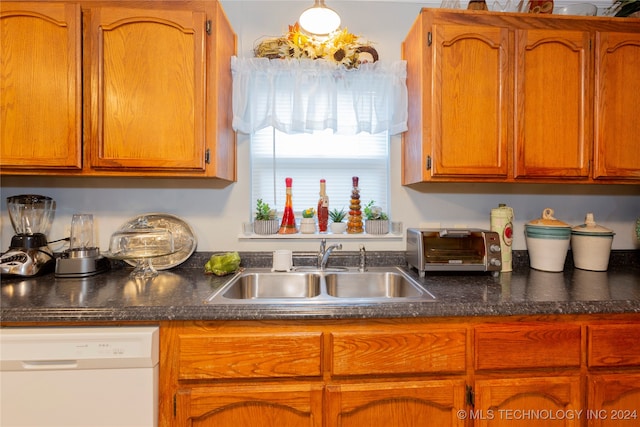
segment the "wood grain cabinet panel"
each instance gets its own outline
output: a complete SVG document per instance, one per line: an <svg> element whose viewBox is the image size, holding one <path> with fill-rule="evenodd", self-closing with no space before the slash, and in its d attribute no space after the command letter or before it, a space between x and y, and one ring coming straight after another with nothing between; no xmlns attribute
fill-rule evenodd
<svg viewBox="0 0 640 427"><path fill-rule="evenodd" d="M581 409L581 381L579 376L559 376L555 377L543 377L500 379L481 379L475 381L475 408L479 417L473 424L478 427L527 426L537 426L552 427L556 426L569 427L580 426L581 421L576 412ZM565 416L563 414L575 414Z"/></svg>
<svg viewBox="0 0 640 427"><path fill-rule="evenodd" d="M268 385L259 387L251 386L221 386L199 387L179 390L176 399L176 413L175 426L181 427L322 427L323 388L321 384L313 385L297 385Z"/></svg>
<svg viewBox="0 0 640 427"><path fill-rule="evenodd" d="M321 360L322 336L321 332L233 334L178 335L179 380L235 378L261 378L312 377L321 375Z"/></svg>
<svg viewBox="0 0 640 427"><path fill-rule="evenodd" d="M613 324L609 325L589 325L587 329L587 363L589 367L607 367L630 366L640 366L640 325L636 324Z"/></svg>
<svg viewBox="0 0 640 427"><path fill-rule="evenodd" d="M82 63L81 41L82 31L81 9L79 4L11 2L1 1L0 8L0 165L3 169L11 168L22 171L34 168L49 168L59 170L80 170L82 166Z"/></svg>
<svg viewBox="0 0 640 427"><path fill-rule="evenodd" d="M514 178L551 177L588 179L590 174L590 161L592 149L592 108L589 101L591 97L592 65L590 52L591 33L587 31L548 29L515 30L515 73L516 89L514 93L516 106L515 113L515 161ZM548 154L553 146L553 156Z"/></svg>
<svg viewBox="0 0 640 427"><path fill-rule="evenodd" d="M331 338L332 364L331 373L338 376L349 375L363 375L442 372L464 372L465 368L466 342L466 329L454 329L452 330L417 331L412 333L405 330L394 332L331 332Z"/></svg>
<svg viewBox="0 0 640 427"><path fill-rule="evenodd" d="M402 46L403 56L407 60L409 101L408 132L403 133L403 184L425 181L435 181L490 177L507 179L509 171L508 152L510 113L512 108L509 55L509 29L495 22L483 23L470 20L449 20L449 15L422 11Z"/></svg>
<svg viewBox="0 0 640 427"><path fill-rule="evenodd" d="M326 389L327 411L326 427L406 427L424 425L443 427L454 426L463 427L465 423L463 418L457 415L457 411L465 407L465 385L463 380L435 380L425 381L386 382L382 383L328 385Z"/></svg>
<svg viewBox="0 0 640 427"><path fill-rule="evenodd" d="M91 166L96 169L120 169L124 168L205 170L205 128L206 14L200 11L180 10L157 10L101 7L92 10L90 29L95 52L92 67L96 110L92 110L92 137Z"/></svg>
<svg viewBox="0 0 640 427"><path fill-rule="evenodd" d="M595 50L596 58L596 87L595 105L596 133L594 159L595 163L595 178L604 181L617 178L640 180L640 151L638 147L638 136L640 132L640 121L630 118L629 111L635 110L640 103L640 81L637 77L637 73L640 68L640 30L629 32L622 30L618 32L601 31L597 33ZM640 28L640 21L635 26Z"/></svg>
<svg viewBox="0 0 640 427"><path fill-rule="evenodd" d="M588 421L588 427L637 427L640 423L640 373L627 373L622 374L588 375L588 413L585 417Z"/></svg>
<svg viewBox="0 0 640 427"><path fill-rule="evenodd" d="M474 362L476 370L509 369L565 367L579 367L581 363L581 326L576 324L509 324L486 327L477 327L474 331L474 343L475 351Z"/></svg>

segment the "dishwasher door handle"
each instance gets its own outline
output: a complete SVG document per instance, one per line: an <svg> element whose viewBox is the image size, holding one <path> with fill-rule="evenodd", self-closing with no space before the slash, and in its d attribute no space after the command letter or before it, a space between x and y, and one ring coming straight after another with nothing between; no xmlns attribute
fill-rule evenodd
<svg viewBox="0 0 640 427"><path fill-rule="evenodd" d="M22 368L25 370L39 370L62 369L78 369L78 360L30 360L28 361L22 361Z"/></svg>

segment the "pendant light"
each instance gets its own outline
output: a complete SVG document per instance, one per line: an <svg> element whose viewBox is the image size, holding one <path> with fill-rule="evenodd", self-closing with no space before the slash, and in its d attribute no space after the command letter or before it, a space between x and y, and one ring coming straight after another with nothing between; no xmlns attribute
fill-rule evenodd
<svg viewBox="0 0 640 427"><path fill-rule="evenodd" d="M327 35L336 30L340 25L340 17L333 9L326 7L324 0L315 0L314 6L305 10L300 17L299 22L302 29L309 33L322 36Z"/></svg>

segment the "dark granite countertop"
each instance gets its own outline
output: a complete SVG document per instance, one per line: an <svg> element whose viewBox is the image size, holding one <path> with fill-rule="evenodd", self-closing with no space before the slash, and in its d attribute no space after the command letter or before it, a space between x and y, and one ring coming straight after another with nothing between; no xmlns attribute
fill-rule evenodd
<svg viewBox="0 0 640 427"><path fill-rule="evenodd" d="M519 315L640 313L640 251L613 251L608 272L585 271L573 268L570 253L563 273L550 273L529 269L526 251L514 252L514 271L497 277L484 273L429 273L419 281L436 297L436 301L348 304L283 304L233 305L204 303L207 297L226 283L230 278L203 274L202 267L211 254L198 252L178 268L162 271L153 280L139 281L128 278L131 268L117 261L111 271L86 279L56 279L53 273L35 278L2 278L0 319L4 325L15 322L83 322L126 321L156 322L166 320L249 320L272 319L338 319L461 316L502 316ZM404 252L373 252L368 254L368 266L405 265ZM244 267L270 267L271 253L241 253ZM357 253L341 252L331 256L330 265L357 266ZM294 265L314 265L315 253L294 253Z"/></svg>

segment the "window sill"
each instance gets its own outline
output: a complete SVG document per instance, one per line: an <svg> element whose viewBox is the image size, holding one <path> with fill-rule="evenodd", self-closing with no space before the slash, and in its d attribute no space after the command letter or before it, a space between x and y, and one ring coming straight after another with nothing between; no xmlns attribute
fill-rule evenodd
<svg viewBox="0 0 640 427"><path fill-rule="evenodd" d="M281 240L293 239L308 240L317 240L321 239L334 240L402 240L404 236L401 234L394 234L390 233L381 235L363 233L355 234L349 234L345 233L341 234L325 233L301 234L303 233L289 234L278 234L264 235L252 233L253 234L241 234L237 237L241 240L264 240L268 239Z"/></svg>

